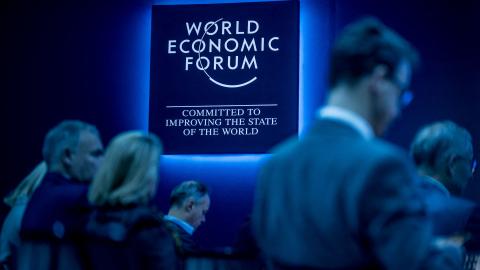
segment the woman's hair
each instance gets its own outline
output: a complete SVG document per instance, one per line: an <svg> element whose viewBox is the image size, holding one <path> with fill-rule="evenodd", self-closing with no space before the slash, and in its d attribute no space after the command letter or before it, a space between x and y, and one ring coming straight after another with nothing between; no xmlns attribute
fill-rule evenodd
<svg viewBox="0 0 480 270"><path fill-rule="evenodd" d="M39 185L47 172L47 167L46 162L43 161L37 165L20 183L8 196L4 198L4 202L8 205L12 207L15 205L16 201L20 198L30 198L33 193Z"/></svg>
<svg viewBox="0 0 480 270"><path fill-rule="evenodd" d="M157 168L159 157L162 151L162 147L160 141L156 135L133 131L129 131L118 135L113 139L106 151L104 160L89 189L88 198L91 203L98 206L111 205L146 204L153 194L158 176Z"/></svg>

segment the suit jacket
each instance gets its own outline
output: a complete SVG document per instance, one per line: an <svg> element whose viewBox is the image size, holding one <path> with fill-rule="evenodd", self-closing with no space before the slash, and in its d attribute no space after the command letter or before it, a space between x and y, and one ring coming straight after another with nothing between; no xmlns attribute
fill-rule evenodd
<svg viewBox="0 0 480 270"><path fill-rule="evenodd" d="M68 179L57 173L48 173L43 180L30 199L25 211L20 232L21 237L26 238L69 238L75 236L84 234L86 223L91 210L91 207L87 199L88 183L77 181L73 179Z"/></svg>
<svg viewBox="0 0 480 270"><path fill-rule="evenodd" d="M198 246L194 241L191 235L180 226L174 222L173 222L169 220L164 220L166 228L170 231L175 238L177 238L177 250L181 256L187 255L190 253L194 253L199 251L199 247Z"/></svg>
<svg viewBox="0 0 480 270"><path fill-rule="evenodd" d="M420 185L427 205L427 211L433 222L434 234L448 236L457 233L462 233L466 231L467 222L474 211L475 203L460 197L452 196L443 185L443 184L434 179L427 176L422 176Z"/></svg>
<svg viewBox="0 0 480 270"><path fill-rule="evenodd" d="M311 130L300 140L292 139L276 148L270 160L265 164L260 173L252 219L255 237L268 258L275 263L287 266L298 266L319 269L453 269L460 268L460 255L452 250L448 252L434 247L432 243L432 228L426 214L425 205L418 190L418 180L414 175L413 166L404 152L389 144L377 139L367 140L349 125L333 120L323 119L317 121Z"/></svg>

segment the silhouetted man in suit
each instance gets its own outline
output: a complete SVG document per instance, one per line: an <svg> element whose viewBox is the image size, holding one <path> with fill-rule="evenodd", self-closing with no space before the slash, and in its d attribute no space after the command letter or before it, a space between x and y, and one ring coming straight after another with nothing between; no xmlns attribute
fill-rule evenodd
<svg viewBox="0 0 480 270"><path fill-rule="evenodd" d="M46 162L48 171L40 185L35 191L29 201L24 215L20 232L23 242L20 247L17 261L19 269L86 269L85 261L79 248L83 242L88 218L91 211L91 206L88 202L87 197L88 187L103 159L103 147L98 130L94 126L81 121L73 120L66 120L57 125L48 132L45 138L42 151L44 160Z"/></svg>
<svg viewBox="0 0 480 270"><path fill-rule="evenodd" d="M168 215L164 216L167 226L174 234L179 236L180 241L179 252L184 255L184 254L199 251L198 245L193 241L192 236L194 232L206 219L206 215L210 206L210 199L207 187L203 184L197 181L187 181L181 183L172 190L170 198L170 207Z"/></svg>
<svg viewBox="0 0 480 270"><path fill-rule="evenodd" d="M480 234L480 211L478 205L473 202L460 197L473 174L476 164L473 153L472 137L467 130L450 121L442 121L430 124L419 130L412 143L410 151L418 171L422 178L421 185L425 192L429 213L433 217L436 233L446 235L456 233L471 235L472 239L467 244L467 248L478 250Z"/></svg>
<svg viewBox="0 0 480 270"><path fill-rule="evenodd" d="M453 246L441 247L433 239L431 225L419 189L413 166L404 152L396 147L377 138L400 112L402 105L408 101L408 89L412 67L417 61L416 52L404 39L376 19L367 18L347 26L334 43L330 60L329 86L330 90L327 105L318 111L317 119L305 137L291 139L276 148L270 160L265 164L260 173L252 219L254 232L259 245L273 268L280 269L461 269L460 251Z"/></svg>

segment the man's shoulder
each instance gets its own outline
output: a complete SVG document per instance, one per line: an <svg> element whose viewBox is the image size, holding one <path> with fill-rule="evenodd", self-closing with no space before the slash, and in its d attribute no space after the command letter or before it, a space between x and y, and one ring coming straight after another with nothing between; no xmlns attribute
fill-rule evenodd
<svg viewBox="0 0 480 270"><path fill-rule="evenodd" d="M70 182L68 179L53 175L47 174L40 185L32 195L26 207L22 222L22 231L26 231L50 228L55 220L66 220L68 215L68 220L77 218L77 216L82 215L90 210L90 205L87 200L88 184L79 184Z"/></svg>
<svg viewBox="0 0 480 270"><path fill-rule="evenodd" d="M362 145L363 148L368 149L368 154L374 156L374 157L383 159L388 158L405 160L409 160L407 152L401 148L393 144L378 138L368 141L366 141L364 145Z"/></svg>
<svg viewBox="0 0 480 270"><path fill-rule="evenodd" d="M200 249L193 239L192 235L191 235L183 228L178 224L173 221L168 219L164 219L166 229L168 230L173 237L176 242L176 244L177 248L180 253L180 254L184 254L198 251Z"/></svg>
<svg viewBox="0 0 480 270"><path fill-rule="evenodd" d="M380 139L372 139L374 140L366 141L358 145L356 149L356 156L353 160L353 162L358 163L358 167L363 169L364 172L370 175L385 174L400 174L412 179L412 181L418 180L415 176L415 171L413 163L409 157L407 152L399 147Z"/></svg>
<svg viewBox="0 0 480 270"><path fill-rule="evenodd" d="M49 173L44 178L39 186L35 191L30 201L35 201L40 199L45 200L57 200L62 198L69 199L75 199L75 195L80 196L85 195L88 190L88 183L81 182L68 179L60 175L56 174Z"/></svg>
<svg viewBox="0 0 480 270"><path fill-rule="evenodd" d="M274 147L270 152L273 154L287 154L298 149L307 148L311 149L313 144L328 144L328 140L329 141L333 139L335 140L347 138L354 140L362 137L351 128L347 125L342 124L335 121L327 120L316 120L308 130L301 137L297 136L293 136L285 140L279 144Z"/></svg>
<svg viewBox="0 0 480 270"><path fill-rule="evenodd" d="M190 236L184 228L183 228L178 224L171 220L167 219L163 219L164 221L165 226L169 231L177 233L182 236Z"/></svg>
<svg viewBox="0 0 480 270"><path fill-rule="evenodd" d="M349 128L338 124L322 123L318 123L308 134L301 138L295 137L290 138L278 145L271 151L275 159L292 158L298 159L298 157L307 156L312 156L317 157L324 156L333 158L337 155L345 158L339 161L355 160L360 159L374 161L389 159L408 160L408 156L405 150L398 147L379 138L369 139L364 139Z"/></svg>

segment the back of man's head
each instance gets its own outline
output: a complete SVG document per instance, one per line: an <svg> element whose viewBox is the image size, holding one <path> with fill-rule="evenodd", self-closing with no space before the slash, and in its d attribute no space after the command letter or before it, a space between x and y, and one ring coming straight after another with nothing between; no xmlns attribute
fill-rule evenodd
<svg viewBox="0 0 480 270"><path fill-rule="evenodd" d="M467 130L450 121L442 121L433 123L422 128L416 135L411 145L410 151L414 161L420 173L431 177L443 183L450 192L456 195L460 194L472 174L473 149L471 135Z"/></svg>
<svg viewBox="0 0 480 270"><path fill-rule="evenodd" d="M393 73L402 61L407 61L411 66L415 66L418 61L418 55L414 48L404 39L392 30L373 17L367 17L347 26L337 39L332 49L329 70L329 85L331 90L340 83L345 83L349 85L354 85L361 78L372 73L375 67L382 65L388 68L389 75L393 76Z"/></svg>
<svg viewBox="0 0 480 270"><path fill-rule="evenodd" d="M98 166L97 160L92 160L90 166L80 166L85 164L84 160L87 155L91 155L95 158L100 158L103 153L103 145L101 145L99 133L95 126L78 120L65 120L60 123L49 131L45 138L42 151L43 157L48 166L48 170L52 172L59 172L71 178L75 178L79 180L91 180ZM87 153L74 160L79 162L72 164L67 160L71 157L78 154L79 147ZM86 135L91 137L88 142L81 141L81 135ZM88 144L86 150L84 146L82 144Z"/></svg>

